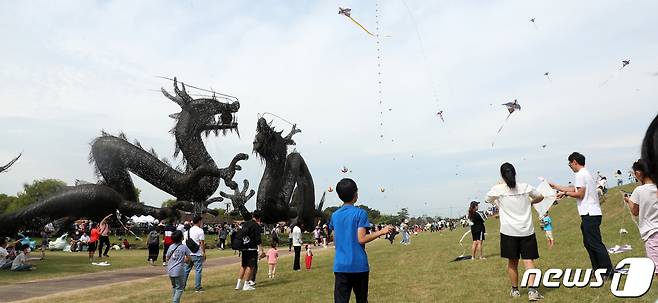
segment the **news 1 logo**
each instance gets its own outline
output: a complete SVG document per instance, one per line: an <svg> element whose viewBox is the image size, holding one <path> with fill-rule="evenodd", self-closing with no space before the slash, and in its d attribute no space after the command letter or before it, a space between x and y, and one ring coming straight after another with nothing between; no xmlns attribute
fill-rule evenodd
<svg viewBox="0 0 658 303"><path fill-rule="evenodd" d="M647 258L625 258L617 264L616 269L611 281L610 290L613 295L620 298L636 298L644 295L650 289L654 274L655 269L655 265L651 259ZM551 268L542 273L541 269L529 269L525 271L521 283L521 287L538 287L540 283L545 287L550 288L558 288L562 285L568 288L576 287L581 288L588 286L592 288L598 288L603 286L606 269L598 269L594 271L591 269L584 270L584 276L582 269L564 269ZM535 278L532 285L528 285L529 277L534 274ZM621 286L624 275L625 281Z"/></svg>

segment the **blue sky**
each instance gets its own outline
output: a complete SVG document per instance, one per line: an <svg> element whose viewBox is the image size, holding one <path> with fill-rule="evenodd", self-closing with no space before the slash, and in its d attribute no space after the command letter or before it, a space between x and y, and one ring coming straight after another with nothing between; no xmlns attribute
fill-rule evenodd
<svg viewBox="0 0 658 303"><path fill-rule="evenodd" d="M171 159L173 139L168 132L174 121L166 116L177 111L177 106L156 92L161 86L170 89L172 84L154 75L176 76L186 82L240 97L240 136L211 137L206 145L222 167L238 152L250 153L258 112L272 112L295 122L304 131L294 137L313 174L318 200L323 190L343 177L338 168L346 165L359 185L362 203L392 213L405 206L415 215L450 215L464 212L470 199L480 198L499 179L498 168L506 160L516 165L522 181L536 184L539 175L565 183L572 177L566 165L566 155L576 150L586 154L591 171L600 170L609 177L617 168L626 170L639 155L639 145L647 125L658 111L658 39L657 3L653 1L379 1L383 59L383 84L384 116L379 118L376 40L338 13L338 6L352 8L352 16L373 32L375 25L375 1L56 1L0 1L0 33L3 39L0 68L0 162L5 162L21 151L24 155L11 171L0 176L0 192L13 194L21 190L22 184L37 178L59 178L71 184L75 179L96 180L88 160L89 142L103 130L116 134L121 131ZM157 206L170 196L135 178L145 202ZM264 167L254 156L236 178L249 180L255 189ZM490 144L507 113L501 104L517 98L523 109L511 116L492 149ZM328 206L338 205L336 194L329 194ZM444 110L445 124L433 115L439 110ZM630 59L632 64L619 71L623 59ZM288 130L290 126L275 120L275 126ZM383 120L383 131L377 126Z"/></svg>

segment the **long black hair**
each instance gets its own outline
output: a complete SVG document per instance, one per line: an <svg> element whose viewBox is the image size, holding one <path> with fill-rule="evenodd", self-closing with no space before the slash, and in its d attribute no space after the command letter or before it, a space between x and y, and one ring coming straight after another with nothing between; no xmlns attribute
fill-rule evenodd
<svg viewBox="0 0 658 303"><path fill-rule="evenodd" d="M646 133L642 144L642 148L641 157L647 169L647 174L654 182L658 182L658 114L651 123L648 128Z"/></svg>
<svg viewBox="0 0 658 303"><path fill-rule="evenodd" d="M507 163L502 164L500 168L501 175L503 179L509 188L515 188L516 186L516 172L514 167L512 164L505 162Z"/></svg>

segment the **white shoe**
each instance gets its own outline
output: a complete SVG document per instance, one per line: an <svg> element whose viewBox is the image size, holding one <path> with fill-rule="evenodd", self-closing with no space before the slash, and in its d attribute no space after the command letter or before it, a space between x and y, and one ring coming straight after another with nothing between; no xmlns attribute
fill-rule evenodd
<svg viewBox="0 0 658 303"><path fill-rule="evenodd" d="M249 291L257 289L255 288L247 283L246 283L242 289L244 291Z"/></svg>
<svg viewBox="0 0 658 303"><path fill-rule="evenodd" d="M250 286L255 286L256 283L252 281L247 281L247 284Z"/></svg>
<svg viewBox="0 0 658 303"><path fill-rule="evenodd" d="M243 288L243 283L244 282L240 281L236 284L235 290L239 290Z"/></svg>

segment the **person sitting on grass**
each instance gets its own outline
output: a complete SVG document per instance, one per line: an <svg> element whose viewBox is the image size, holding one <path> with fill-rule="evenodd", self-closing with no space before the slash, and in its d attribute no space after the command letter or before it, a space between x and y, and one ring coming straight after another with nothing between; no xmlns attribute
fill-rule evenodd
<svg viewBox="0 0 658 303"><path fill-rule="evenodd" d="M362 209L354 206L358 199L358 190L357 185L352 179L344 178L336 185L336 192L344 204L332 214L330 221L329 228L334 234L335 251L333 271L335 276L334 293L334 303L346 303L350 301L351 292L354 291L357 303L366 303L368 295L369 269L368 259L365 249L365 244L374 240L392 231L393 227L389 225L376 232L366 234L366 229L370 227L367 213Z"/></svg>
<svg viewBox="0 0 658 303"><path fill-rule="evenodd" d="M545 198L528 184L516 182L516 172L514 166L509 163L503 163L500 169L500 173L505 183L495 185L487 194L486 202L499 206L500 222L500 241L501 257L508 259L507 273L511 283L510 297L520 297L518 286L518 270L519 256L523 261L526 270L535 268L534 260L539 258L538 248L531 215L531 205L540 202ZM535 287L529 287L528 294L529 301L536 301L544 298ZM529 276L529 285L534 285L535 274Z"/></svg>
<svg viewBox="0 0 658 303"><path fill-rule="evenodd" d="M185 285L184 264L188 263L191 259L191 252L187 246L182 244L183 234L180 230L172 231L171 237L172 243L170 248L166 254L166 260L168 275L169 275L173 291L172 303L176 303L180 302L180 299L184 290Z"/></svg>
<svg viewBox="0 0 658 303"><path fill-rule="evenodd" d="M130 249L130 244L127 239L128 238L124 238L122 244L122 248L125 249Z"/></svg>
<svg viewBox="0 0 658 303"><path fill-rule="evenodd" d="M10 269L12 264L12 260L10 259L9 258L9 254L7 250L6 251L7 243L7 238L3 237L0 237L0 269Z"/></svg>
<svg viewBox="0 0 658 303"><path fill-rule="evenodd" d="M20 250L20 252L16 257L13 262L11 268L12 271L28 271L37 269L33 265L28 263L28 258L27 256L29 252L29 245L25 244L26 245L22 245L18 244L20 245L15 249Z"/></svg>
<svg viewBox="0 0 658 303"><path fill-rule="evenodd" d="M83 233L81 237L80 235L79 241L77 243L77 250L79 251L83 251L85 248L86 245L88 247L90 239L90 237L85 233Z"/></svg>

